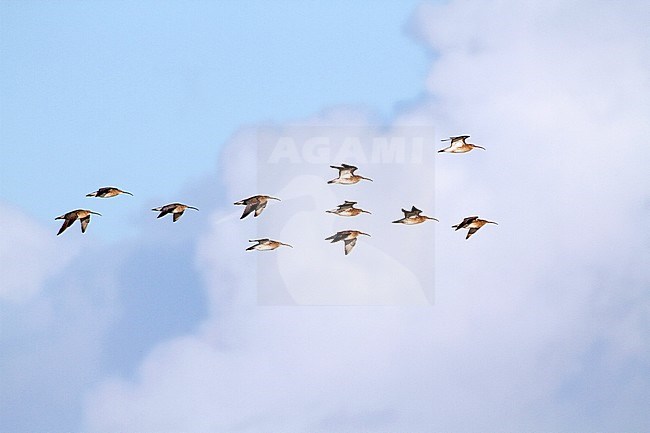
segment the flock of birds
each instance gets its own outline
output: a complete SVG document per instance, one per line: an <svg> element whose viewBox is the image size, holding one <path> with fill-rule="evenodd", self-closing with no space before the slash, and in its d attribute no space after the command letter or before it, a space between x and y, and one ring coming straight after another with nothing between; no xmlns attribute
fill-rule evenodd
<svg viewBox="0 0 650 433"><path fill-rule="evenodd" d="M270 200L281 200L278 198L266 195L256 195L233 203L245 207L240 219L247 218L252 212L256 218L262 213ZM76 209L54 219L64 221L57 235L61 234L77 220L79 220L82 233L86 231L91 215L102 215L96 212L85 209ZM329 184L352 185L364 180L373 182L370 178L355 174L357 167L345 163L338 166L329 166L338 171L338 177L327 182ZM369 236L369 234L356 230L342 230L324 239L333 243L343 241L345 255L349 254L356 244L358 237L362 235ZM438 151L444 153L466 153L475 148L485 149L480 146L467 142L468 135L450 137L441 141L450 141L449 146ZM420 224L429 220L440 221L435 218L421 214L422 210L412 206L410 210L402 209L404 217L391 222L396 224L413 225ZM171 214L174 223L182 216L186 209L199 210L195 207L179 203L173 203L151 209L159 213L157 219ZM498 224L495 222L481 219L477 216L470 216L465 218L458 224L451 227L456 230L468 228L466 239L470 238L473 234L486 224ZM358 202L347 200L336 208L325 212L344 217L354 217L364 213L372 213L355 206ZM267 251L276 249L281 246L294 247L285 243L267 238L248 240L253 244L245 250ZM109 198L122 194L134 195L115 187L103 187L86 195L86 197Z"/></svg>

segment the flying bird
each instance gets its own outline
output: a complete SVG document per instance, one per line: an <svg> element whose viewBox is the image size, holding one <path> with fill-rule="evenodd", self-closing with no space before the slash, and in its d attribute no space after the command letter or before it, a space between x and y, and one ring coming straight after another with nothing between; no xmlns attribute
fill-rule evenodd
<svg viewBox="0 0 650 433"><path fill-rule="evenodd" d="M336 209L328 210L325 212L347 217L356 216L362 213L372 214L371 212L358 208L353 207L358 202L350 201L345 200L343 204L338 205Z"/></svg>
<svg viewBox="0 0 650 433"><path fill-rule="evenodd" d="M246 206L244 210L240 219L244 219L246 217L254 211L255 212L254 217L256 217L260 215L266 206L269 200L273 200L282 201L278 198L265 195L257 195L239 201L234 203L234 205L244 205Z"/></svg>
<svg viewBox="0 0 650 433"><path fill-rule="evenodd" d="M467 234L466 239L468 239L477 231L486 224L494 224L498 225L498 223L477 218L479 216L472 216L464 218L462 222L456 225L452 226L456 231L462 228L468 228L469 230Z"/></svg>
<svg viewBox="0 0 650 433"><path fill-rule="evenodd" d="M418 209L414 206L412 206L411 210L402 209L403 214L404 212L404 217L400 219L392 222L397 223L408 225L420 224L428 220L440 221L437 219L429 216L421 215L422 210Z"/></svg>
<svg viewBox="0 0 650 433"><path fill-rule="evenodd" d="M64 232L67 228L71 226L77 219L80 221L82 234L83 232L84 234L89 223L91 214L100 215L99 213L93 211L81 209L77 209L69 212L54 219L57 220L62 219L64 220L63 224L57 234L57 236Z"/></svg>
<svg viewBox="0 0 650 433"><path fill-rule="evenodd" d="M265 251L274 250L281 246L285 246L293 248L291 245L274 240L269 239L267 238L261 239L249 240L249 242L257 242L257 244L251 246L246 249L246 251L256 250L261 251Z"/></svg>
<svg viewBox="0 0 650 433"><path fill-rule="evenodd" d="M330 240L332 244L335 242L344 241L345 247L344 245L345 255L349 254L355 245L357 240L358 236L363 235L370 236L369 234L365 233L355 230L343 230L345 231L340 231L324 240Z"/></svg>
<svg viewBox="0 0 650 433"><path fill-rule="evenodd" d="M359 175L355 175L354 173L358 168L354 166L343 163L341 166L335 166L333 165L329 167L339 170L339 174L338 178L333 179L327 182L329 184L333 183L338 184L349 185L358 183L361 180L366 180L371 181L373 180Z"/></svg>
<svg viewBox="0 0 650 433"><path fill-rule="evenodd" d="M90 197L109 198L116 196L120 194L127 194L133 196L133 194L129 192L121 190L115 187L101 187L97 191L87 194L86 193L86 197Z"/></svg>
<svg viewBox="0 0 650 433"><path fill-rule="evenodd" d="M198 211L200 210L198 208L178 203L173 203L161 207L153 208L152 211L157 211L161 213L156 217L159 218L171 213L173 216L173 222L176 222L183 214L186 209L192 209Z"/></svg>
<svg viewBox="0 0 650 433"><path fill-rule="evenodd" d="M469 135L465 135L461 136L454 136L440 141L450 141L450 145L446 148L439 150L438 153L444 152L447 153L465 153L470 151L475 148L479 148L485 150L485 148L477 145L466 142L466 139L470 137Z"/></svg>

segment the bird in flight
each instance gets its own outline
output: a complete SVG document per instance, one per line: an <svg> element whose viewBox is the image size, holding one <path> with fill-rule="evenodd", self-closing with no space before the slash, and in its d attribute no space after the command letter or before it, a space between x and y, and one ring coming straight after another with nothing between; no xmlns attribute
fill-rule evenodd
<svg viewBox="0 0 650 433"><path fill-rule="evenodd" d="M340 231L324 240L330 240L332 244L335 242L344 241L344 247L345 255L348 255L354 247L356 243L358 236L363 235L370 236L369 234L365 233L355 230L343 230L345 231Z"/></svg>
<svg viewBox="0 0 650 433"><path fill-rule="evenodd" d="M487 224L494 224L498 225L498 223L477 218L479 216L472 216L464 218L462 222L451 227L457 230L464 228L468 228L469 230L467 234L466 239L468 239L477 231L482 227Z"/></svg>
<svg viewBox="0 0 650 433"><path fill-rule="evenodd" d="M395 223L410 225L419 224L424 222L428 220L440 221L437 219L429 216L421 215L422 210L418 209L414 206L409 210L402 209L403 214L404 212L404 217L400 219L392 222Z"/></svg>
<svg viewBox="0 0 650 433"><path fill-rule="evenodd" d="M85 195L87 197L110 198L116 196L120 194L127 194L133 196L133 194L129 192L121 190L115 187L102 187L96 191Z"/></svg>
<svg viewBox="0 0 650 433"><path fill-rule="evenodd" d="M338 184L349 185L358 183L361 180L366 180L371 181L373 180L359 175L354 174L358 168L354 166L343 163L341 166L336 166L332 165L330 167L338 170L339 174L338 178L333 179L327 182L329 184Z"/></svg>
<svg viewBox="0 0 650 433"><path fill-rule="evenodd" d="M261 239L249 240L249 242L257 242L257 244L251 246L245 249L248 251L256 250L260 251L265 251L274 250L281 246L285 246L293 248L291 245L274 240L269 239L267 238Z"/></svg>
<svg viewBox="0 0 650 433"><path fill-rule="evenodd" d="M63 219L64 221L62 226L57 234L57 236L64 232L67 228L71 226L77 219L80 221L82 233L85 233L87 227L90 221L90 215L93 214L102 216L101 214L88 210L82 209L78 209L69 212L54 219L56 220Z"/></svg>
<svg viewBox="0 0 650 433"><path fill-rule="evenodd" d="M171 213L173 216L173 222L176 222L183 214L186 209L192 209L198 211L200 210L198 208L183 204L179 203L171 203L173 204L168 204L164 206L153 208L152 211L157 211L161 213L156 217L159 218Z"/></svg>
<svg viewBox="0 0 650 433"><path fill-rule="evenodd" d="M371 212L358 208L353 207L358 202L350 201L345 200L343 204L338 205L336 209L328 210L325 212L347 217L356 216L362 213L372 214Z"/></svg>
<svg viewBox="0 0 650 433"><path fill-rule="evenodd" d="M266 206L269 200L273 200L282 201L278 198L265 195L256 195L251 197L244 199L234 203L234 205L244 205L246 206L244 210L240 219L244 219L246 217L254 211L255 212L254 217L256 217L260 215Z"/></svg>
<svg viewBox="0 0 650 433"><path fill-rule="evenodd" d="M479 148L485 150L485 148L474 144L468 143L465 141L471 136L467 135L461 136L454 136L440 141L450 141L450 145L446 148L439 150L438 153L444 152L447 153L465 153L470 151L475 148Z"/></svg>

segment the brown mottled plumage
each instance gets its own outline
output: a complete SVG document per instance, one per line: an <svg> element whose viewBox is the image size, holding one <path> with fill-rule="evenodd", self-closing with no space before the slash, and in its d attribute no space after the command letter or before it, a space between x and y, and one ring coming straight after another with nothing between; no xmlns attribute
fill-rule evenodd
<svg viewBox="0 0 650 433"><path fill-rule="evenodd" d="M466 139L470 137L469 135L465 135L461 136L456 136L441 140L442 141L450 141L450 145L446 148L439 150L438 153L444 152L447 153L465 153L470 151L475 148L479 148L485 150L483 147L473 144L466 142Z"/></svg>
<svg viewBox="0 0 650 433"><path fill-rule="evenodd" d="M246 249L246 251L256 250L261 251L265 251L274 250L281 246L287 246L293 248L291 245L274 240L266 238L261 239L249 240L249 242L257 242L256 244L251 246Z"/></svg>
<svg viewBox="0 0 650 433"><path fill-rule="evenodd" d="M186 209L200 210L195 207L179 203L173 203L161 207L153 208L152 211L157 211L161 213L156 217L159 218L171 213L173 216L173 222L176 222L183 214Z"/></svg>
<svg viewBox="0 0 650 433"><path fill-rule="evenodd" d="M239 201L234 203L234 205L244 205L246 206L244 210L240 219L242 219L246 217L254 211L254 218L260 215L266 206L269 200L273 200L282 201L278 198L265 195L257 195Z"/></svg>
<svg viewBox="0 0 650 433"><path fill-rule="evenodd" d="M429 216L421 215L422 210L418 209L413 205L410 211L403 209L401 210L404 214L403 218L392 222L397 223L408 225L420 224L428 220L433 220L438 221L437 219Z"/></svg>
<svg viewBox="0 0 650 433"><path fill-rule="evenodd" d="M336 209L331 210L327 210L326 212L346 217L356 216L362 213L372 214L371 212L358 208L353 207L358 202L350 201L346 201L342 204L338 205Z"/></svg>
<svg viewBox="0 0 650 433"><path fill-rule="evenodd" d="M121 190L115 187L101 187L97 191L87 194L86 193L86 197L90 197L109 198L116 196L120 194L125 194L133 196L133 194L129 192Z"/></svg>
<svg viewBox="0 0 650 433"><path fill-rule="evenodd" d="M498 223L477 218L479 216L472 216L464 218L462 222L456 225L452 226L456 231L462 228L468 228L469 230L467 234L466 239L468 239L477 231L486 224L494 224L498 225Z"/></svg>
<svg viewBox="0 0 650 433"><path fill-rule="evenodd" d="M366 180L371 181L373 180L359 175L355 175L354 173L358 168L354 166L343 163L341 166L335 166L333 165L329 167L339 170L339 174L338 178L333 179L327 182L329 184L338 184L349 185L358 183L361 180Z"/></svg>
<svg viewBox="0 0 650 433"><path fill-rule="evenodd" d="M100 215L99 213L88 210L82 209L78 209L69 212L54 219L56 220L63 219L64 221L62 226L57 234L57 236L61 234L77 220L79 220L81 225L81 230L84 234L89 223L91 214Z"/></svg>
<svg viewBox="0 0 650 433"><path fill-rule="evenodd" d="M363 235L370 236L369 234L355 230L343 230L345 231L340 231L324 240L330 240L332 244L335 242L344 241L345 247L344 246L345 255L349 254L355 245L357 240L358 236Z"/></svg>

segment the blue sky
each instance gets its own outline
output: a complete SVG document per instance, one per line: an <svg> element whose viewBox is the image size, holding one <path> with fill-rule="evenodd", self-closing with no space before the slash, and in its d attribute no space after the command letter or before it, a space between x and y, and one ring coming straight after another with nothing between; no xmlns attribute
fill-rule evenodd
<svg viewBox="0 0 650 433"><path fill-rule="evenodd" d="M175 200L181 187L212 169L221 145L241 126L261 122L279 122L313 113L332 104L366 105L386 117L392 114L396 103L420 95L428 64L427 55L405 31L407 20L417 2L349 2L246 1L86 2L6 2L2 2L1 48L3 55L1 82L2 198L44 222L75 207L103 206L82 196L103 185L114 185L132 191L136 198L124 200L115 218L104 220L112 238L130 230L127 221L140 208ZM37 173L39 181L27 181Z"/></svg>
<svg viewBox="0 0 650 433"><path fill-rule="evenodd" d="M641 223L650 217L649 134L650 100L647 2L455 2L375 1L343 2L66 2L0 1L0 281L0 431L103 432L146 431L330 432L474 432L478 431L639 432L649 431L650 349L650 237ZM328 164L298 164L276 176L283 166L264 165L258 150L260 130L275 138L328 137L338 144L349 136L371 143L374 138L426 137L421 164L367 163L362 170L376 182L330 189ZM354 192L373 213L355 223L373 230L348 257L322 240L342 221L321 212ZM241 220L233 202L262 188L282 197L258 218ZM102 212L82 235L76 225L57 238L58 215L81 206ZM488 150L461 155L435 154L441 137L463 132ZM297 247L259 254L244 251L248 239L262 229ZM156 219L150 208L176 200L200 207L177 222ZM449 227L465 216L477 214L500 223L477 232L469 241ZM441 222L408 228L389 224L413 203ZM103 185L116 185L136 194L103 200L83 197ZM259 306L260 285L285 297L282 306ZM313 306L335 294L346 307ZM353 283L343 288L331 278L343 274ZM434 306L422 301L425 293L436 293ZM277 277L260 282L261 270Z"/></svg>

